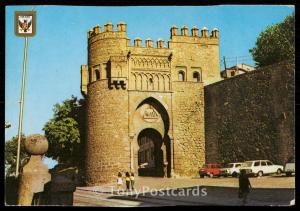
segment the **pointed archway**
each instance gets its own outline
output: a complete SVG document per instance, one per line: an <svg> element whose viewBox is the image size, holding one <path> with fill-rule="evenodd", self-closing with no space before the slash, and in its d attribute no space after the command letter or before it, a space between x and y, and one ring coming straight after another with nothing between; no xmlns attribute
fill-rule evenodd
<svg viewBox="0 0 300 211"><path fill-rule="evenodd" d="M171 175L171 146L170 139L168 135L170 125L168 112L162 104L156 99L152 97L150 97L143 100L136 108L133 120L133 125L135 133L136 134L133 142L133 160L132 160L135 171L140 176L153 176L164 177L164 169L168 177L172 176ZM164 163L168 163L165 169Z"/></svg>

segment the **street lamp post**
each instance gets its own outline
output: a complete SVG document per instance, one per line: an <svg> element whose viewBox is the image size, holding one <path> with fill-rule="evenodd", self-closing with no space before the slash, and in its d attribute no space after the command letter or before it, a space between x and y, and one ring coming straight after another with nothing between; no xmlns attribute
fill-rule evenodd
<svg viewBox="0 0 300 211"><path fill-rule="evenodd" d="M24 57L23 65L22 80L21 94L20 105L19 123L18 130L18 142L16 168L16 177L18 177L19 171L20 150L20 149L22 134L22 123L23 117L24 99L25 83L26 73L26 69L27 51L28 41L28 37L25 37Z"/></svg>
<svg viewBox="0 0 300 211"><path fill-rule="evenodd" d="M22 123L23 119L24 97L25 86L26 70L27 51L28 41L28 37L32 37L35 36L36 30L36 11L35 13L34 8L33 6L32 11L16 11L15 14L15 35L21 37L25 37L24 58L23 64L22 79L21 95L20 104L19 122L18 127L18 143L17 154L16 173L16 177L18 177L19 173L20 148L22 135Z"/></svg>

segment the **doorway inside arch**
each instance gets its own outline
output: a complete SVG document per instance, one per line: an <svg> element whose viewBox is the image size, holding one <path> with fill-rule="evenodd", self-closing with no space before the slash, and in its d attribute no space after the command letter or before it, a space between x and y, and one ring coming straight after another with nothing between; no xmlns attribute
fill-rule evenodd
<svg viewBox="0 0 300 211"><path fill-rule="evenodd" d="M163 140L159 132L154 129L152 129L148 128L140 132L138 139L139 150L138 151L138 175L141 176L164 177L164 153L162 149L163 141Z"/></svg>

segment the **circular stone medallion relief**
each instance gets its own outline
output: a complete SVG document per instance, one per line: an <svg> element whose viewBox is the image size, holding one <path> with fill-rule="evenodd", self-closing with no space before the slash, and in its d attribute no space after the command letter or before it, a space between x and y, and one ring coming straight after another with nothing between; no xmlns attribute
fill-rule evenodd
<svg viewBox="0 0 300 211"><path fill-rule="evenodd" d="M144 121L149 122L156 122L160 119L160 115L155 108L154 109L151 105L147 104L144 104L141 108L141 113L140 113L142 118L143 118Z"/></svg>

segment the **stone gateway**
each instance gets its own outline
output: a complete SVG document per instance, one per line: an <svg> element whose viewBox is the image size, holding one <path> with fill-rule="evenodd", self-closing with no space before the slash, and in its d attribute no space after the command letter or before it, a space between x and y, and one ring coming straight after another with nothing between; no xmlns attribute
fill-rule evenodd
<svg viewBox="0 0 300 211"><path fill-rule="evenodd" d="M117 24L117 30L114 30L113 24L108 21L103 30L98 25L88 32L88 65L81 65L81 91L87 101L87 141L85 165L86 169L86 185L94 185L112 182L116 181L118 172L133 171L136 175L153 176L164 176L164 163L168 162L167 171L167 177L179 176L180 177L197 175L198 170L205 162L204 105L204 86L221 80L220 75L219 52L219 32L214 28L209 36L207 27L203 27L200 35L197 27L193 27L190 35L187 26L182 26L180 35L176 26L171 27L171 35L166 48L163 39L158 39L155 46L150 38L145 41L145 46L142 46L142 40L136 37L133 47L126 34L126 25L123 21Z"/></svg>

